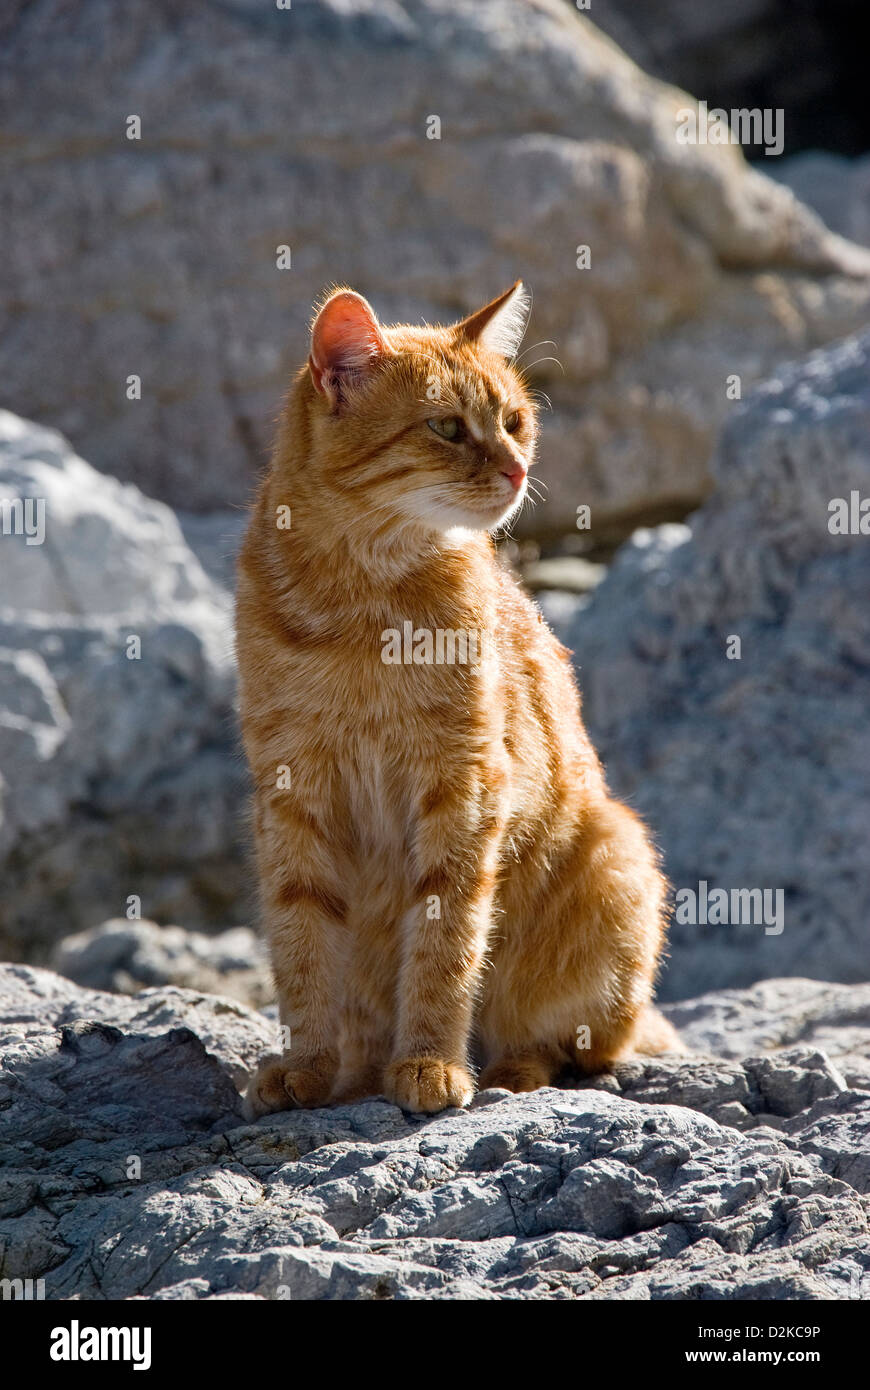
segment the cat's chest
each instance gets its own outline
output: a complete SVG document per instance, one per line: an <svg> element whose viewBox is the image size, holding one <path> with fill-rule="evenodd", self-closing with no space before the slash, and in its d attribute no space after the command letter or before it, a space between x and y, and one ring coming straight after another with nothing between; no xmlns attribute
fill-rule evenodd
<svg viewBox="0 0 870 1390"><path fill-rule="evenodd" d="M380 854L392 867L409 852L422 807L444 785L465 784L471 766L477 777L491 759L495 762L501 738L500 712L475 682L456 687L456 674L438 670L416 671L403 667L388 690L381 689L378 705L368 707L363 717L348 721L334 743L337 790L354 830L359 848L367 857Z"/></svg>
<svg viewBox="0 0 870 1390"><path fill-rule="evenodd" d="M498 655L483 639L465 629L408 623L379 630L374 653L370 643L361 645L344 689L342 715L334 731L334 751L351 818L367 841L402 853L409 827L421 802L438 782L462 780L464 767L501 742L503 707L497 696Z"/></svg>
<svg viewBox="0 0 870 1390"><path fill-rule="evenodd" d="M458 723L492 697L499 657L492 627L459 605L448 605L413 616L388 609L347 622L329 640L307 651L296 666L296 688L308 690L310 697L332 720L339 735L352 727L380 730L385 738L398 729L423 733L429 724L440 730Z"/></svg>
<svg viewBox="0 0 870 1390"><path fill-rule="evenodd" d="M416 630L416 640L403 634L375 654L364 648L329 677L326 703L334 715L331 737L334 744L358 746L389 764L398 752L415 759L435 757L439 749L452 748L486 722L488 710L496 701L493 659L465 646L460 639L436 636L424 640Z"/></svg>

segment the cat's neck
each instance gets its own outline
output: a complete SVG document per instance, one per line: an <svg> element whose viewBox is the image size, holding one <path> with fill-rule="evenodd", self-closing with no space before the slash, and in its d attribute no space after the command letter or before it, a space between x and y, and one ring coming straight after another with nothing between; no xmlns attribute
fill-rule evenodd
<svg viewBox="0 0 870 1390"><path fill-rule="evenodd" d="M375 597L418 576L452 575L467 569L494 564L494 546L488 534L457 527L444 532L397 521L394 526L361 525L344 528L334 526L328 507L310 506L308 497L297 494L290 529L285 533L270 528L274 551L286 557L295 569L303 568L313 573L340 572L347 587L361 596L370 592ZM280 504L268 499L265 506L266 517L274 516ZM279 485L271 491L273 497L286 495L286 489Z"/></svg>
<svg viewBox="0 0 870 1390"><path fill-rule="evenodd" d="M422 622L425 615L475 614L474 626L487 626L484 615L494 603L497 590L497 568L492 541L487 534L456 529L443 534L411 528L377 537L332 529L328 518L319 507L309 507L303 495L293 507L290 529L280 530L273 524L277 506L286 502L286 485L272 477L263 492L250 553L275 610L294 622L303 621L307 630L335 635L358 631L362 626L389 627L397 611Z"/></svg>

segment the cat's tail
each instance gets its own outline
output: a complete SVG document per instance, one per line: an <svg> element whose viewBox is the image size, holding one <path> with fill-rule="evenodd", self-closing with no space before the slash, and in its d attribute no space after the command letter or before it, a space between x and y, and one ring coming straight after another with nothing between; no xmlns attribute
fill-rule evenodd
<svg viewBox="0 0 870 1390"><path fill-rule="evenodd" d="M654 1005L648 1004L636 1023L630 1046L630 1053L648 1056L656 1056L667 1053L686 1053L690 1050L681 1039L673 1026Z"/></svg>

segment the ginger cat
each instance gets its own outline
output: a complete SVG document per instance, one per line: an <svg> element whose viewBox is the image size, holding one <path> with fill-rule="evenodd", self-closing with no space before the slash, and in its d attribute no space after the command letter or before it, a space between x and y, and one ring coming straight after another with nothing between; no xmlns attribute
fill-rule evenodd
<svg viewBox="0 0 870 1390"><path fill-rule="evenodd" d="M297 373L282 419L270 471L259 490L239 565L237 632L244 742L255 784L254 822L261 891L283 1024L290 1027L290 1050L263 1061L247 1092L249 1115L383 1094L412 1113L468 1104L475 1089L471 1047L483 1066L479 1085L521 1091L548 1085L568 1063L590 1073L633 1051L659 1052L680 1046L670 1025L651 1007L652 984L663 943L663 880L648 835L635 813L610 796L583 723L568 654L497 559L490 534L522 506L537 435L535 405L512 361L523 333L527 301L521 283L454 327L381 326L367 300L346 288L331 293L315 316L308 364Z"/></svg>

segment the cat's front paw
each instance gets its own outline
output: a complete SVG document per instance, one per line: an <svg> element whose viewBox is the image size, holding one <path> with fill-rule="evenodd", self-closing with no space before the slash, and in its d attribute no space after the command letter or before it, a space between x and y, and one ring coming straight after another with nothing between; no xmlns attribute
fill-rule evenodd
<svg viewBox="0 0 870 1390"><path fill-rule="evenodd" d="M250 1082L245 1096L244 1107L246 1118L254 1120L265 1114L295 1108L313 1108L329 1104L336 1071L336 1060L330 1054L321 1054L302 1060L296 1060L289 1057L271 1056L264 1058Z"/></svg>
<svg viewBox="0 0 870 1390"><path fill-rule="evenodd" d="M448 1107L463 1107L469 1103L474 1093L474 1084L467 1070L458 1064L445 1062L435 1057L425 1056L395 1061L387 1067L384 1078L386 1095L404 1110L417 1113L436 1113Z"/></svg>

